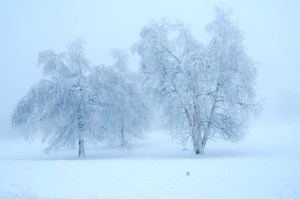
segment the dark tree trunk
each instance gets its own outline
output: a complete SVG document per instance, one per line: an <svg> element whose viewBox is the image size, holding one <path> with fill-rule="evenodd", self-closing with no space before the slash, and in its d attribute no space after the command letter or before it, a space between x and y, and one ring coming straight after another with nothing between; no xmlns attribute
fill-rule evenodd
<svg viewBox="0 0 300 199"><path fill-rule="evenodd" d="M122 147L126 145L126 143L127 143L125 139L125 134L123 126L121 129L121 145Z"/></svg>
<svg viewBox="0 0 300 199"><path fill-rule="evenodd" d="M195 96L193 103L194 109L193 118L192 135L194 150L195 154L198 155L200 154L201 148L202 139L202 135L200 127L200 121L201 123L200 114L199 104L198 104Z"/></svg>
<svg viewBox="0 0 300 199"><path fill-rule="evenodd" d="M198 155L200 154L201 150L201 145L202 141L201 134L198 130L197 132L194 132L192 138L193 145L195 154Z"/></svg>
<svg viewBox="0 0 300 199"><path fill-rule="evenodd" d="M84 139L83 138L79 138L79 148L78 157L81 158L85 158L86 157L85 154Z"/></svg>
<svg viewBox="0 0 300 199"><path fill-rule="evenodd" d="M204 136L201 143L201 148L200 152L203 156L204 154L205 148L208 138L207 136Z"/></svg>

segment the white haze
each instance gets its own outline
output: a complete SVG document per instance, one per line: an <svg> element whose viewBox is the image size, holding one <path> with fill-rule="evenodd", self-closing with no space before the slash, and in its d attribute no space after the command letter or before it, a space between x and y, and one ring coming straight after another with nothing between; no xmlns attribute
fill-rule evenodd
<svg viewBox="0 0 300 199"><path fill-rule="evenodd" d="M1 69L0 88L0 199L54 199L139 198L207 198L211 199L228 198L287 198L296 199L300 198L300 138L300 22L300 0L223 0L223 6L233 10L233 17L239 25L244 34L246 51L257 64L257 100L263 100L263 110L259 116L250 122L249 132L245 139L237 144L233 144L223 141L209 141L205 156L196 156L193 152L191 143L184 146L172 141L166 129L154 129L163 120L159 114L154 116L156 121L152 121L153 129L145 134L146 138L126 146L125 150L89 144L86 147L86 160L78 160L76 149L65 149L47 154L43 151L47 146L38 139L27 142L22 139L10 139L16 132L11 126L12 111L18 102L43 76L42 67L37 66L38 54L44 50L51 49L58 53L65 51L67 43L79 37L86 41L85 54L92 66L104 64L109 65L114 63L109 51L114 48L124 49L130 52L131 45L139 40L140 29L152 19L158 20L164 17L190 24L193 35L201 42L209 42L209 36L202 30L214 17L214 6L221 4L219 0L64 0L0 0L0 65ZM139 59L137 55L131 55L130 68L137 71Z"/></svg>
<svg viewBox="0 0 300 199"><path fill-rule="evenodd" d="M220 1L190 0L183 1L175 0L162 1L158 0L144 1L131 0L123 1L114 0L110 1L11 1L0 1L0 55L2 76L0 80L0 116L1 134L9 134L13 131L10 123L11 113L18 100L27 93L30 87L42 77L42 69L37 66L37 56L42 50L51 49L61 53L68 42L78 37L82 37L86 42L86 55L92 65L112 65L112 60L109 54L111 48L121 48L129 51L132 44L138 40L140 28L152 19L159 19L165 16L172 20L179 20L190 24L193 34L201 41L208 41L208 36L203 30L205 25L213 19L213 10L215 5L221 5ZM299 77L300 53L299 1L270 1L223 1L224 6L233 9L233 17L237 22L244 33L246 50L258 64L258 77L257 81L258 99L264 99L264 110L258 120L264 122L285 120L290 121L298 121L300 116L300 81ZM133 69L138 69L138 56L132 56L130 62Z"/></svg>

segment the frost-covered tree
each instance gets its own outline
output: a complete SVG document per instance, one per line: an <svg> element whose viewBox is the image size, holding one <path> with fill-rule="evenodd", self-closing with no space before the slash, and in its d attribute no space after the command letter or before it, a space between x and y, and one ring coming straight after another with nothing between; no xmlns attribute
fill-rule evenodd
<svg viewBox="0 0 300 199"><path fill-rule="evenodd" d="M238 26L234 23L230 17L230 12L216 6L215 11L216 15L214 20L206 26L206 31L211 35L211 40L206 49L208 65L206 66L213 70L212 77L210 83L210 91L208 95L207 111L203 123L204 129L204 134L201 145L202 152L204 150L207 140L212 137L220 137L227 140L234 141L240 140L244 136L250 114L258 111L260 107L260 104L254 102L255 96L255 92L254 88L256 75L256 69L255 65L251 59L246 53L243 44L243 38Z"/></svg>
<svg viewBox="0 0 300 199"><path fill-rule="evenodd" d="M140 69L145 76L146 84L150 91L162 105L170 121L174 137L184 143L191 139L196 154L203 154L207 140L213 137L217 138L221 137L233 141L240 139L243 135L249 113L256 107L253 102L254 96L254 91L253 86L255 78L255 67L244 51L241 34L236 26L231 20L228 14L221 8L216 8L216 19L205 28L211 34L211 42L205 46L198 42L192 35L189 28L185 25L181 23L171 23L165 19L160 22L154 21L143 27L140 34L141 40L133 46L133 51L137 52L141 57L141 65Z"/></svg>
<svg viewBox="0 0 300 199"><path fill-rule="evenodd" d="M125 146L129 141L135 138L143 138L143 130L147 126L149 115L148 105L146 100L140 87L139 78L139 74L129 70L128 61L128 55L125 50L114 49L110 52L116 62L112 66L112 67L116 75L116 79L118 79L118 84L111 84L114 88L116 94L114 106L117 110L117 116L119 123L117 123L119 128L121 140L121 146Z"/></svg>
<svg viewBox="0 0 300 199"><path fill-rule="evenodd" d="M87 74L90 68L88 62L84 54L82 40L78 39L68 44L66 52L58 54L51 50L47 50L40 53L38 62L43 68L45 78L31 88L30 92L18 103L13 113L12 122L13 126L21 128L26 138L33 137L38 131L41 135L43 140L49 143L46 151L54 150L67 146L73 146L78 142L79 152L78 157L85 157L84 142L85 138L92 138L94 133L99 130L94 128L95 119L94 118L97 109L89 103L90 99L90 95L89 82Z"/></svg>
<svg viewBox="0 0 300 199"><path fill-rule="evenodd" d="M67 51L62 53L58 54L51 50L44 51L40 53L38 62L43 68L45 78L31 88L30 92L18 103L13 113L12 122L13 126L20 128L24 134L25 138L29 138L34 136L38 133L42 136L42 140L50 143L45 151L55 150L63 147L74 146L77 141L79 150L78 157L85 157L85 147L84 143L87 139L92 142L98 142L124 145L129 141L135 138L141 138L143 134L142 130L147 122L148 112L147 106L139 89L135 84L135 80L137 75L129 71L127 63L128 56L123 51L115 50L112 53L116 62L112 67L107 67L101 66L90 68L89 64L84 54L83 47L83 42L80 40L76 40L67 46Z"/></svg>
<svg viewBox="0 0 300 199"><path fill-rule="evenodd" d="M162 105L166 114L169 118L171 126L177 138L184 142L191 138L194 144L195 150L198 149L197 145L201 137L200 124L201 126L200 109L200 102L198 93L200 90L198 87L201 79L197 76L195 63L203 50L203 46L193 38L188 27L181 23L177 23L173 24L166 20L159 22L154 21L141 29L141 40L133 46L133 50L137 52L141 57L141 70L145 75L146 85L151 93L158 99L158 103Z"/></svg>
<svg viewBox="0 0 300 199"><path fill-rule="evenodd" d="M102 66L95 68L90 77L94 99L94 101L101 100L101 103L107 105L102 107L105 114L102 126L108 131L110 132L107 141L113 144L124 146L131 140L137 138L143 138L143 130L148 120L148 108L141 91L136 84L137 75L129 70L127 62L128 56L124 51L115 49L113 49L112 54L116 62L112 67L104 67Z"/></svg>

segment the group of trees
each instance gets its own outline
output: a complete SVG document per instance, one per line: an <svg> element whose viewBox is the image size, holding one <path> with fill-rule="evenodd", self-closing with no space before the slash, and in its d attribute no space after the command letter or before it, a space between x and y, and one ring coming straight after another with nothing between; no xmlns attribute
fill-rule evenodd
<svg viewBox="0 0 300 199"><path fill-rule="evenodd" d="M203 153L208 139L215 138L221 138L232 141L238 140L243 136L247 122L247 118L251 112L256 111L259 107L254 101L254 82L256 74L256 70L254 64L245 52L242 42L242 36L236 25L232 21L229 14L223 8L216 8L216 17L205 29L211 37L210 42L206 45L199 42L193 37L188 26L182 23L171 23L165 20L158 22L154 21L148 25L144 26L140 34L141 40L133 46L133 50L141 56L141 71L146 76L147 86L160 102L163 106L172 127L174 137L183 143L191 140L196 154Z"/></svg>
<svg viewBox="0 0 300 199"><path fill-rule="evenodd" d="M221 138L232 141L240 140L244 135L248 117L260 107L254 101L255 94L254 87L256 72L255 65L245 52L240 31L231 19L229 14L222 8L216 7L216 18L204 28L212 38L209 43L205 45L196 40L192 35L189 27L180 22L172 23L168 20L154 21L144 26L140 33L141 40L133 45L132 50L140 56L140 73L134 73L129 70L127 64L127 55L122 51L114 49L112 53L116 61L111 67L98 66L90 67L83 53L82 42L77 40L69 45L66 53L56 54L50 50L40 53L39 64L43 66L46 79L40 81L18 104L13 115L13 126L23 127L26 137L33 135L33 132L42 132L43 139L49 141L49 150L79 142L79 157L84 156L84 138L99 142L118 143L124 146L129 139L143 136L141 132L148 120L149 110L146 101L141 92L143 86L146 90L148 95L154 97L155 101L162 106L172 130L172 136L182 143L192 141L195 153L203 155L206 144L209 139Z"/></svg>
<svg viewBox="0 0 300 199"><path fill-rule="evenodd" d="M136 84L137 75L128 70L127 61L127 55L119 50L112 51L116 62L113 66L109 67L102 66L90 67L88 60L85 57L83 49L83 42L80 40L76 40L67 46L67 51L62 53L58 54L51 50L44 51L40 53L38 62L43 68L45 78L31 88L30 92L19 102L13 114L12 122L13 126L20 127L26 138L30 138L37 133L41 133L43 141L49 142L49 147L45 150L55 150L61 147L69 146L73 147L78 141L79 157L85 157L84 143L85 139L96 142L125 145L127 141L133 138L142 136L142 129L145 125L147 121L147 106L142 99L142 95Z"/></svg>

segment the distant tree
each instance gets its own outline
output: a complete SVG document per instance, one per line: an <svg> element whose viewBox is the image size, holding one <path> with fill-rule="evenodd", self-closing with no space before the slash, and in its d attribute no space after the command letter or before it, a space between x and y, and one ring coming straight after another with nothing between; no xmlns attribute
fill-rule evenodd
<svg viewBox="0 0 300 199"><path fill-rule="evenodd" d="M99 130L94 128L94 114L97 110L90 102L89 80L87 74L90 68L87 60L84 55L83 42L79 39L67 45L67 51L62 53L58 54L51 50L42 51L39 55L39 65L43 66L44 74L45 78L31 88L30 92L17 104L12 117L12 122L13 126L18 127L22 129L26 138L34 136L37 132L41 133L43 141L49 142L49 146L45 149L48 151L58 149L65 146L74 146L75 142L78 141L79 149L78 157L85 157L84 139L93 137L92 133Z"/></svg>
<svg viewBox="0 0 300 199"><path fill-rule="evenodd" d="M143 137L143 128L147 125L148 117L148 109L146 101L143 98L143 94L136 84L137 75L129 70L127 62L128 56L124 51L115 49L111 52L116 61L114 65L110 67L98 67L92 72L90 77L95 101L99 99L105 104L104 110L105 114L102 126L108 131L110 132L108 142L115 144L125 146L130 140ZM104 92L106 96L103 96Z"/></svg>
<svg viewBox="0 0 300 199"><path fill-rule="evenodd" d="M173 136L184 143L191 139L196 154L203 153L208 139L213 137L217 138L219 137L233 141L240 139L244 135L244 131L247 121L248 115L258 107L254 102L254 91L253 87L255 78L255 69L254 65L244 51L241 34L237 28L223 8L216 8L216 19L206 27L212 38L210 43L205 46L192 37L189 27L181 23L171 23L165 19L160 22L154 21L143 27L140 34L141 40L133 46L133 51L138 53L141 57L141 65L140 69L145 77L146 84L149 90L163 107L173 130Z"/></svg>

